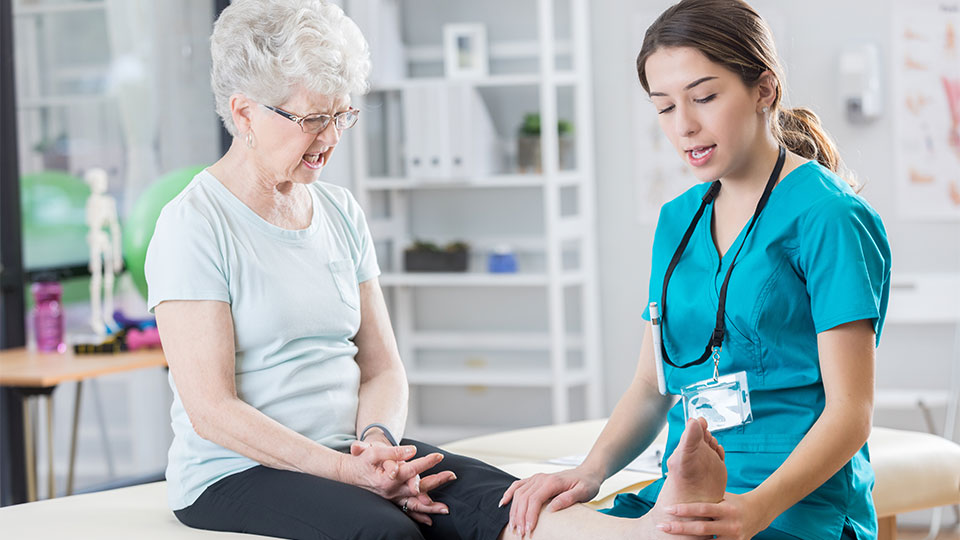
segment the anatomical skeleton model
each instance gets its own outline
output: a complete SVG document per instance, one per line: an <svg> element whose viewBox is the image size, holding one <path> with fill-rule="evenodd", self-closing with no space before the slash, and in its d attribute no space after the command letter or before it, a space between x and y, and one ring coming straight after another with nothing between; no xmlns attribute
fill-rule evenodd
<svg viewBox="0 0 960 540"><path fill-rule="evenodd" d="M105 336L107 328L112 328L115 324L112 319L113 307L113 291L115 275L122 270L121 237L115 199L106 193L107 185L107 176L105 170L94 168L86 172L85 179L91 190L86 206L86 221L89 228L87 239L90 250L89 268L91 275L90 288L91 310L90 324L95 333L101 338Z"/></svg>

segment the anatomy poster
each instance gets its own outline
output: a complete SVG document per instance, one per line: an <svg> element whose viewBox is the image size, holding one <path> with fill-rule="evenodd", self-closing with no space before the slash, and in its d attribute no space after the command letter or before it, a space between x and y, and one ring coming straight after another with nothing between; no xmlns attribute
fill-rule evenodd
<svg viewBox="0 0 960 540"><path fill-rule="evenodd" d="M941 220L960 220L960 43L960 1L930 1L900 0L894 19L894 113L896 118L897 184L899 210L904 217Z"/></svg>

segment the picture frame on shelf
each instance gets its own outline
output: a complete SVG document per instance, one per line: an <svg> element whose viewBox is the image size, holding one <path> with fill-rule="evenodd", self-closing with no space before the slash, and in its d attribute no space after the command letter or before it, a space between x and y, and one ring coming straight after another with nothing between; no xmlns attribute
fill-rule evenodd
<svg viewBox="0 0 960 540"><path fill-rule="evenodd" d="M444 70L446 78L472 78L483 77L488 74L488 61L486 28L483 24L475 23L462 23L460 24L447 24L443 25L444 51Z"/></svg>

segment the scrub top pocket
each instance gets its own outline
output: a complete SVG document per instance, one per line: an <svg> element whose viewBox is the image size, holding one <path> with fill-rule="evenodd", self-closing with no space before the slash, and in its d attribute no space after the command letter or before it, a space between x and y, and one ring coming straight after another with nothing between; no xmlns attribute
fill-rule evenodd
<svg viewBox="0 0 960 540"><path fill-rule="evenodd" d="M732 467L739 471L736 479L730 479L730 487L738 487L747 488L758 485L767 479L782 464L803 438L805 434L739 434L733 433L729 436L721 432L716 435L718 442L724 447L728 468Z"/></svg>
<svg viewBox="0 0 960 540"><path fill-rule="evenodd" d="M341 299L346 305L355 310L359 310L360 306L358 283L352 259L342 259L329 262L329 268L340 295Z"/></svg>

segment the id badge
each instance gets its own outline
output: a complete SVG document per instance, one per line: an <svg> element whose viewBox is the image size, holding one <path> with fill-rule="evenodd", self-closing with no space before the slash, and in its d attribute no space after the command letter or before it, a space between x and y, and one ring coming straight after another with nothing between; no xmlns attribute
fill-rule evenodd
<svg viewBox="0 0 960 540"><path fill-rule="evenodd" d="M753 422L746 372L742 371L737 373L695 383L681 389L685 421L701 417L705 418L711 433Z"/></svg>

